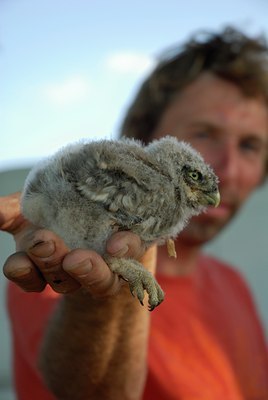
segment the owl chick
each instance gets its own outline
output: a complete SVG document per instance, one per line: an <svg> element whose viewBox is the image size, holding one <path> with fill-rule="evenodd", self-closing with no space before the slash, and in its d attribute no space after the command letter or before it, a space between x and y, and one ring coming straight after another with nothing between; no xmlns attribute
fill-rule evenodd
<svg viewBox="0 0 268 400"><path fill-rule="evenodd" d="M112 271L128 281L131 293L143 304L145 290L148 294L149 309L153 310L164 298L164 293L154 277L138 261L131 259L122 259L109 256L105 253L106 243L112 234L120 230L129 230L138 235L147 247L154 243L162 244L177 236L191 217L200 213L209 205L217 206L219 202L218 179L212 170L189 144L179 141L173 137L165 137L146 146L137 141L128 139L81 142L69 145L59 151L53 156L40 163L31 170L26 180L22 196L22 211L25 217L35 225L52 230L64 239L69 248L86 248L94 250L103 256Z"/></svg>

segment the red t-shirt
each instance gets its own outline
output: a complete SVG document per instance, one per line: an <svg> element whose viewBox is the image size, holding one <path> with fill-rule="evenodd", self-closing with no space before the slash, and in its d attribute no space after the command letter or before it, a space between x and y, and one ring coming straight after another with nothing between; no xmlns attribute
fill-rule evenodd
<svg viewBox="0 0 268 400"><path fill-rule="evenodd" d="M173 277L157 276L158 281L166 293L165 301L151 314L151 329L149 341L148 366L148 375L143 400L268 400L268 353L263 333L250 293L240 275L232 269L220 262L208 257L203 257L195 273L186 277ZM45 387L36 367L37 355L45 327L59 296L48 288L42 293L25 293L11 283L8 290L8 304L13 334L14 352L14 374L18 400L50 400L55 399Z"/></svg>

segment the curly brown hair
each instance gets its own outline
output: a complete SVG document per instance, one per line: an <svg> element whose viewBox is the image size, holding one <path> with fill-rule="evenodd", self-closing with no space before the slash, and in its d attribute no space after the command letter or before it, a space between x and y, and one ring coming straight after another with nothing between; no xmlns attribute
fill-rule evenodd
<svg viewBox="0 0 268 400"><path fill-rule="evenodd" d="M156 127L163 113L177 93L188 85L204 72L210 72L237 85L245 95L253 97L260 96L268 103L268 46L264 36L250 37L232 27L228 26L219 33L199 32L182 46L169 49L162 57L154 70L143 83L127 113L121 127L121 136L136 138L145 143L149 142Z"/></svg>

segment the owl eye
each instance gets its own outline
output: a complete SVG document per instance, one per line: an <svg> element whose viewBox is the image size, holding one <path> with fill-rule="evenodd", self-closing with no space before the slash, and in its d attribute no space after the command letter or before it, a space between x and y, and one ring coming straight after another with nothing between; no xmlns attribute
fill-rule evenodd
<svg viewBox="0 0 268 400"><path fill-rule="evenodd" d="M203 178L202 174L198 171L196 170L192 170L194 171L189 171L189 176L190 176L192 180L197 181L201 181Z"/></svg>

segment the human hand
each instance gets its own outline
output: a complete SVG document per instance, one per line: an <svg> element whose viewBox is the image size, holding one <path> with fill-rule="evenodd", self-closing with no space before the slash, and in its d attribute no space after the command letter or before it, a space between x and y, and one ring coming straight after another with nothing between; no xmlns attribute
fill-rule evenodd
<svg viewBox="0 0 268 400"><path fill-rule="evenodd" d="M8 279L14 282L26 291L42 291L48 283L54 291L61 293L69 293L83 287L96 297L112 295L119 291L122 285L122 281L117 275L113 274L100 255L93 251L78 249L70 251L61 239L52 232L34 227L21 217L19 210L19 194L0 199L0 228L13 234L15 239L18 251L9 257L4 266L4 273ZM118 232L111 237L107 244L107 252L118 257L128 257L140 259L144 252L144 248L138 236L128 232ZM151 250L146 255L144 262L151 271L155 263L155 251Z"/></svg>

